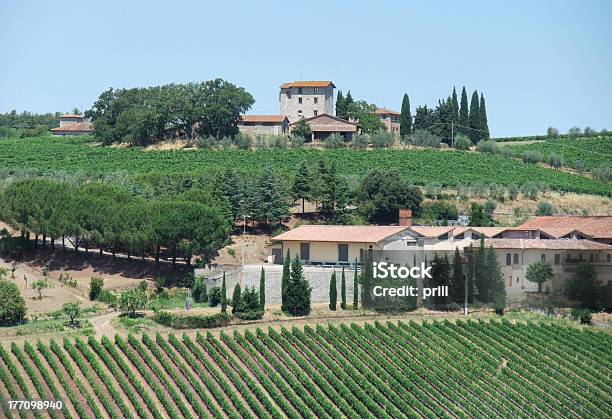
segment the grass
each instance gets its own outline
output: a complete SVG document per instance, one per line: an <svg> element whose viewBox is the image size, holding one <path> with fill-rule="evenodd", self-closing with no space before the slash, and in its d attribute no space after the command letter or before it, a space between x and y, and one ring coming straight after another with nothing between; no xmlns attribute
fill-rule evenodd
<svg viewBox="0 0 612 419"><path fill-rule="evenodd" d="M74 333L78 335L90 335L94 333L94 329L89 321L85 319L77 319L80 327L78 328L73 328L68 325L68 321L63 319L50 319L44 320L32 321L12 328L17 336L27 336L52 333L64 333L62 332Z"/></svg>
<svg viewBox="0 0 612 419"><path fill-rule="evenodd" d="M150 299L147 304L147 309L183 309L185 305L185 300L187 296L187 291L177 290L171 290L166 297L159 295L154 298ZM208 303L197 303L192 300L191 304L192 308L200 308L209 307Z"/></svg>

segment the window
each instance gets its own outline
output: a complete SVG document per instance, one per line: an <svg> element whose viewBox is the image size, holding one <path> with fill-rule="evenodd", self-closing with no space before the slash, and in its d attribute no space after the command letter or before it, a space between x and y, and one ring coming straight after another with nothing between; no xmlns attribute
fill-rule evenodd
<svg viewBox="0 0 612 419"><path fill-rule="evenodd" d="M544 262L546 261L546 256L545 254L541 254L541 261Z"/></svg>
<svg viewBox="0 0 612 419"><path fill-rule="evenodd" d="M607 256L607 262L610 262L612 258L612 255L608 253Z"/></svg>
<svg viewBox="0 0 612 419"><path fill-rule="evenodd" d="M348 260L348 244L338 244L338 260L341 262L347 262Z"/></svg>
<svg viewBox="0 0 612 419"><path fill-rule="evenodd" d="M298 89L298 94L302 94L302 89L300 86Z"/></svg>
<svg viewBox="0 0 612 419"><path fill-rule="evenodd" d="M290 99L291 99L292 96L290 91L287 91L287 98Z"/></svg>
<svg viewBox="0 0 612 419"><path fill-rule="evenodd" d="M318 102L318 98L314 97L316 98L313 98L314 104L317 104Z"/></svg>
<svg viewBox="0 0 612 419"><path fill-rule="evenodd" d="M519 257L518 253L514 253L513 258L513 264L518 264L519 262Z"/></svg>
<svg viewBox="0 0 612 419"><path fill-rule="evenodd" d="M506 256L506 265L509 266L512 264L512 257L511 253L507 253Z"/></svg>
<svg viewBox="0 0 612 419"><path fill-rule="evenodd" d="M591 253L590 256L590 262L595 262L596 258L595 256L597 256L593 253Z"/></svg>
<svg viewBox="0 0 612 419"><path fill-rule="evenodd" d="M314 110L314 116L317 116L318 115L318 111L316 110Z"/></svg>
<svg viewBox="0 0 612 419"><path fill-rule="evenodd" d="M310 250L310 243L300 243L300 259L305 260L309 260L310 258L309 254Z"/></svg>
<svg viewBox="0 0 612 419"><path fill-rule="evenodd" d="M302 98L300 98L302 97L298 98L298 103L301 104L302 104Z"/></svg>
<svg viewBox="0 0 612 419"><path fill-rule="evenodd" d="M561 263L561 255L559 254L555 254L554 260L554 264L556 265L560 265Z"/></svg>
<svg viewBox="0 0 612 419"><path fill-rule="evenodd" d="M314 89L314 94L319 94L319 89L320 88L316 87Z"/></svg>

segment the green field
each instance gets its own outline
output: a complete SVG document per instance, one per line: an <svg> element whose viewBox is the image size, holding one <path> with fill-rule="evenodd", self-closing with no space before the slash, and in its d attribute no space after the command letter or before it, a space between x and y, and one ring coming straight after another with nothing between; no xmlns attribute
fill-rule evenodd
<svg viewBox="0 0 612 419"><path fill-rule="evenodd" d="M588 170L606 165L612 165L612 137L604 138L555 139L537 142L531 144L504 146L512 149L519 155L526 151L536 151L542 154L545 162L551 154L556 154L562 157L565 166L573 167L576 161L581 160L585 165Z"/></svg>
<svg viewBox="0 0 612 419"><path fill-rule="evenodd" d="M86 139L45 137L30 139L14 139L0 141L0 166L6 174L15 171L32 171L43 174L51 174L59 172L71 174L82 173L93 176L102 176L117 172L140 174L150 172L164 172L205 175L231 167L243 172L262 171L268 164L279 170L293 174L302 160L314 166L318 159L323 158L336 161L340 174L361 177L374 168L397 168L403 176L418 185L436 182L444 186L482 182L486 184L495 183L502 185L514 184L521 185L527 182L543 182L551 189L608 196L612 195L612 184L580 176L544 168L496 155L431 149L402 151L392 150L357 151L351 149L337 150L298 149L245 151L241 150L212 151L204 150L147 151L137 148L116 148L93 146Z"/></svg>
<svg viewBox="0 0 612 419"><path fill-rule="evenodd" d="M192 418L196 417L267 418L361 418L436 417L481 418L504 417L603 418L611 416L612 372L611 335L546 324L515 324L495 322L460 322L456 324L445 321L426 324L402 323L347 325L262 332L236 332L231 336L222 332L219 339L210 335L155 337L148 336L108 339L65 339L62 343L13 345L0 348L0 394L5 417L16 417L18 412L7 409L7 400L63 400L63 411L52 411L54 417Z"/></svg>

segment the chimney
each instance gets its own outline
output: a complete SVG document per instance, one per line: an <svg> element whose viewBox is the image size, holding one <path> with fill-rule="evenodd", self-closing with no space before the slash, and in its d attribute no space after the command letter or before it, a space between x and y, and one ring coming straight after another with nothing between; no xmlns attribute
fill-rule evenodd
<svg viewBox="0 0 612 419"><path fill-rule="evenodd" d="M399 225L402 226L411 227L412 225L412 213L411 209L403 208L404 209L399 209Z"/></svg>

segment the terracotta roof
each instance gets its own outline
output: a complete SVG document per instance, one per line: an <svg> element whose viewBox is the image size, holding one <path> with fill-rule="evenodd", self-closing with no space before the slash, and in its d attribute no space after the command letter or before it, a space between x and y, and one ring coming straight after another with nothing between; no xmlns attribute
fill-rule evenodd
<svg viewBox="0 0 612 419"><path fill-rule="evenodd" d="M506 227L484 227L444 226L412 226L410 229L425 237L430 237L434 238L453 231L453 235L457 236L469 230L474 231L487 237L492 237L506 230Z"/></svg>
<svg viewBox="0 0 612 419"><path fill-rule="evenodd" d="M63 114L65 115L61 115L60 118L78 118L83 119L84 117L83 115L71 114Z"/></svg>
<svg viewBox="0 0 612 419"><path fill-rule="evenodd" d="M410 229L415 232L421 235L421 236L434 238L442 235L448 233L455 228L451 226L411 226Z"/></svg>
<svg viewBox="0 0 612 419"><path fill-rule="evenodd" d="M530 229L539 229L545 232L550 228L552 232L559 229L577 230L593 238L612 238L612 216L541 216L534 218L519 226L519 228Z"/></svg>
<svg viewBox="0 0 612 419"><path fill-rule="evenodd" d="M330 81L296 81L292 82L286 83L281 84L280 88L301 87L320 87L324 88L330 86L330 85L335 88L335 85Z"/></svg>
<svg viewBox="0 0 612 419"><path fill-rule="evenodd" d="M400 115L400 112L395 111L387 108L377 108L375 112L377 114L387 114Z"/></svg>
<svg viewBox="0 0 612 419"><path fill-rule="evenodd" d="M485 239L484 244L485 248L492 247L496 249L521 249L566 250L607 250L612 251L612 245L602 243L589 240L563 239Z"/></svg>
<svg viewBox="0 0 612 419"><path fill-rule="evenodd" d="M285 115L242 115L241 120L245 122L264 122L281 123L289 118Z"/></svg>
<svg viewBox="0 0 612 419"><path fill-rule="evenodd" d="M71 132L93 132L94 128L92 123L88 122L76 122L70 123L65 124L61 127L56 127L51 129L52 132L60 132L64 131Z"/></svg>
<svg viewBox="0 0 612 419"><path fill-rule="evenodd" d="M305 119L309 124L312 131L325 132L356 132L357 128L357 123L349 121L327 114L321 114L316 116L310 117ZM299 122L298 120L291 123L292 126Z"/></svg>
<svg viewBox="0 0 612 419"><path fill-rule="evenodd" d="M273 241L298 241L321 242L341 242L364 243L377 243L391 236L409 229L405 226L354 226L332 225L303 225L274 237Z"/></svg>

